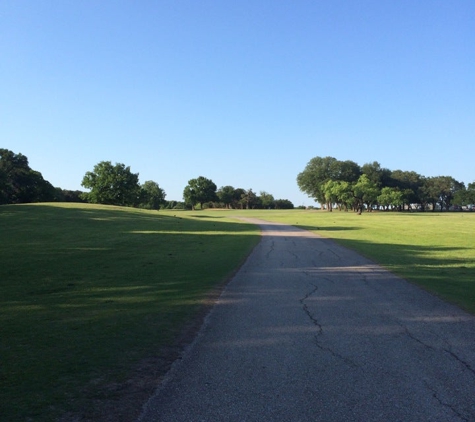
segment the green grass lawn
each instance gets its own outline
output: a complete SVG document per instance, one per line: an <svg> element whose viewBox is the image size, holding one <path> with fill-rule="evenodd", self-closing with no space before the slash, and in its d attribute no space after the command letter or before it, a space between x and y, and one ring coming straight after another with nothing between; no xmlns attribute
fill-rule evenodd
<svg viewBox="0 0 475 422"><path fill-rule="evenodd" d="M173 343L185 322L192 319L213 287L224 281L243 260L260 238L255 226L234 222L222 216L205 216L198 213L169 213L103 206L38 204L0 207L0 421L50 421L65 411L83 406L85 387L90 395L102 390L101 386L126 378L131 367L141 360L157 354L161 347Z"/></svg>
<svg viewBox="0 0 475 422"><path fill-rule="evenodd" d="M34 204L0 207L0 421L51 421L63 413L87 406L90 400L104 393L104 386L127 379L136 362L158 355L161 349L175 342L185 324L194 319L211 291L229 277L259 240L259 232L254 226L235 220L236 216L249 216L291 224L331 238L359 252L405 278L474 313L475 305L475 213L365 213L359 216L353 213L296 210L288 211L234 211L160 212L114 207L72 204Z"/></svg>

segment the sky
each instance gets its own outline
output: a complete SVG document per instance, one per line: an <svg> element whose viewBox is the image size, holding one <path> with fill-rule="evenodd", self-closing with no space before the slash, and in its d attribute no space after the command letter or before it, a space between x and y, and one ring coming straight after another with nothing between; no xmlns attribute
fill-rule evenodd
<svg viewBox="0 0 475 422"><path fill-rule="evenodd" d="M447 175L467 184L475 181L475 0L140 0L1 0L0 5L0 147L28 156L30 166L56 187L82 191L81 179L101 161L124 164L139 175L140 184L152 179L165 191L167 200L180 200L189 180L204 175L219 187L226 186L269 192L277 199L289 199L295 206L316 204L297 188L296 177L313 157L329 156L362 164L376 161L388 169L414 171L428 177Z"/></svg>

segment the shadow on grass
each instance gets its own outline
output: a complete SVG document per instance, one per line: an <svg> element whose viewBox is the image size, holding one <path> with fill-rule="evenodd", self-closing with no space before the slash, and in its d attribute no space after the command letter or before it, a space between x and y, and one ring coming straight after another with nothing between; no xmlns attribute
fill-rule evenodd
<svg viewBox="0 0 475 422"><path fill-rule="evenodd" d="M443 298L462 307L475 315L475 252L466 255L471 249L463 247L428 246L406 244L402 245L396 244L373 243L359 240L335 239L334 241L363 255L409 281L413 282Z"/></svg>
<svg viewBox="0 0 475 422"><path fill-rule="evenodd" d="M312 231L347 231L360 230L363 228L359 227L339 226L326 226L318 225L320 226L312 225L306 225L294 224L294 226L295 226L302 229Z"/></svg>
<svg viewBox="0 0 475 422"><path fill-rule="evenodd" d="M174 342L186 323L191 320L205 303L209 293L237 268L260 238L256 227L238 222L198 219L126 208L74 206L36 205L0 207L0 279L2 283L2 295L0 301L0 322L2 341L0 354L0 414L11 416L11 420L53 420L80 396L85 384L95 379L112 380L129 369L131 363L156 353L160 347ZM158 233L154 237L146 233Z"/></svg>

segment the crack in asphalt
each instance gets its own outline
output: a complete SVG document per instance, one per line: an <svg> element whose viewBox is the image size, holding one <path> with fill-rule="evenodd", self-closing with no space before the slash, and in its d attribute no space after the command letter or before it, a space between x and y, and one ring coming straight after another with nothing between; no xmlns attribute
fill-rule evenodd
<svg viewBox="0 0 475 422"><path fill-rule="evenodd" d="M336 253L336 252L329 248L329 249L326 250L331 253L339 259L337 260L341 260L341 256Z"/></svg>
<svg viewBox="0 0 475 422"><path fill-rule="evenodd" d="M296 252L288 251L289 254L295 258L295 260L297 260L298 262L299 258L298 254L294 253Z"/></svg>
<svg viewBox="0 0 475 422"><path fill-rule="evenodd" d="M461 413L455 406L445 402L442 399L438 394L436 390L429 385L427 381L423 381L427 389L432 392L433 397L440 405L449 409L460 419L464 421L469 422L470 420Z"/></svg>
<svg viewBox="0 0 475 422"><path fill-rule="evenodd" d="M471 365L466 362L453 352L452 351L447 349L443 349L446 353L450 354L454 359L460 363L466 368L473 374L475 375L475 370Z"/></svg>
<svg viewBox="0 0 475 422"><path fill-rule="evenodd" d="M300 304L301 302L304 311L312 322L318 329L317 337L318 336L322 334L323 334L323 329L321 325L318 321L312 314L309 309L305 301L318 290L318 286L314 284L312 284L314 288L309 292L301 299L300 300Z"/></svg>
<svg viewBox="0 0 475 422"><path fill-rule="evenodd" d="M273 239L270 243L270 247L265 256L267 257L265 258L269 258L270 254L273 252L274 252L275 247L275 243Z"/></svg>
<svg viewBox="0 0 475 422"><path fill-rule="evenodd" d="M432 351L436 351L436 349L431 345L426 343L418 338L412 333L410 331L407 326L406 326L400 322L401 321L396 320L396 323L401 327L404 329L404 334L408 336L411 339L420 344L426 348Z"/></svg>
<svg viewBox="0 0 475 422"><path fill-rule="evenodd" d="M319 321L315 317L310 311L305 301L311 296L318 290L318 285L312 284L314 288L305 295L300 301L301 304L304 311L315 327L317 327L318 331L314 336L315 343L317 347L321 350L329 353L336 358L342 361L348 365L352 367L359 368L359 366L353 361L338 353L331 348L322 345L319 339L323 334L323 328Z"/></svg>

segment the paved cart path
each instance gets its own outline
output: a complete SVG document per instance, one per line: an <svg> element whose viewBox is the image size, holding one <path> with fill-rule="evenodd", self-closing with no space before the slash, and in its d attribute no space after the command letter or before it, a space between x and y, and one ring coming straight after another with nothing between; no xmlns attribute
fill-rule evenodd
<svg viewBox="0 0 475 422"><path fill-rule="evenodd" d="M309 232L285 225L248 219L262 227L262 240L227 287L206 321L196 340L180 361L175 364L163 383L146 406L140 422L163 421L422 421L475 421L475 318L404 281L357 254Z"/></svg>

